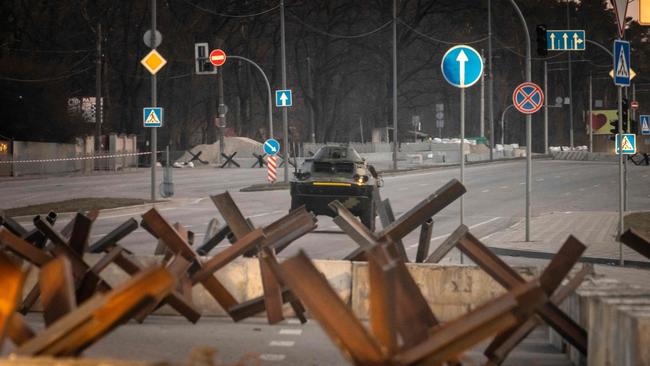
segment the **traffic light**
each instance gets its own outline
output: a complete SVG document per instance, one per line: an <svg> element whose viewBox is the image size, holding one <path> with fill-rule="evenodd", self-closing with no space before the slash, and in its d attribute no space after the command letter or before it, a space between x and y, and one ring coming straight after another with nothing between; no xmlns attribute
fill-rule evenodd
<svg viewBox="0 0 650 366"><path fill-rule="evenodd" d="M639 122L634 120L630 120L629 123L630 128L629 133L636 134L634 135L638 134L638 132Z"/></svg>
<svg viewBox="0 0 650 366"><path fill-rule="evenodd" d="M610 133L613 134L608 138L612 141L615 141L616 137L616 136L619 132L618 127L618 120L614 120L608 123L613 127L610 129Z"/></svg>
<svg viewBox="0 0 650 366"><path fill-rule="evenodd" d="M536 29L537 35L537 54L540 56L547 56L548 52L547 47L547 29L546 25L542 24L538 25L537 25Z"/></svg>
<svg viewBox="0 0 650 366"><path fill-rule="evenodd" d="M195 43L195 72L197 75L216 74L218 69L210 62L209 57L210 50L209 49L208 43Z"/></svg>

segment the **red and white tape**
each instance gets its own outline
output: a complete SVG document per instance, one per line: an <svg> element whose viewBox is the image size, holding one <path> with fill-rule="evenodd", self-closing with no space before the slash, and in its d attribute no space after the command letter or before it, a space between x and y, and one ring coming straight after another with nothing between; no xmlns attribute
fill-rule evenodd
<svg viewBox="0 0 650 366"><path fill-rule="evenodd" d="M149 155L152 153L150 152L143 152L139 153L128 153L124 154L104 155L95 155L79 157L67 158L38 159L28 160L16 160L0 161L0 164L8 164L31 163L58 162L63 161L72 161L85 160L96 159L115 158L132 156ZM160 153L161 151L157 152Z"/></svg>
<svg viewBox="0 0 650 366"><path fill-rule="evenodd" d="M269 182L273 183L275 182L277 178L276 174L277 168L277 157L275 156L268 156L267 159L267 178Z"/></svg>

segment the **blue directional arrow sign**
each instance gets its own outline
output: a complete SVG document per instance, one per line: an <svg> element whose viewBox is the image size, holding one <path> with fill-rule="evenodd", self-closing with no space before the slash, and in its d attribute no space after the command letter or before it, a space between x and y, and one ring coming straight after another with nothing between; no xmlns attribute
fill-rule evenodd
<svg viewBox="0 0 650 366"><path fill-rule="evenodd" d="M584 51L586 43L585 38L585 30L547 30L547 49L551 51Z"/></svg>
<svg viewBox="0 0 650 366"><path fill-rule="evenodd" d="M143 127L161 127L163 120L163 108L159 107L147 107L143 109Z"/></svg>
<svg viewBox="0 0 650 366"><path fill-rule="evenodd" d="M263 148L265 153L269 155L273 156L279 153L280 149L280 144L277 140L273 139L269 139L264 142Z"/></svg>
<svg viewBox="0 0 650 366"><path fill-rule="evenodd" d="M622 148L622 154L628 155L632 155L636 154L636 134L616 134L616 144L615 148L616 154L619 154L619 147Z"/></svg>
<svg viewBox="0 0 650 366"><path fill-rule="evenodd" d="M641 134L644 135L650 135L650 116L648 115L641 115L640 118L640 126Z"/></svg>
<svg viewBox="0 0 650 366"><path fill-rule="evenodd" d="M481 56L476 50L469 46L463 45L459 45L453 47L447 51L443 57L441 64L442 73L446 81L452 85L459 88L466 88L476 83L481 77L483 70L483 60Z"/></svg>
<svg viewBox="0 0 650 366"><path fill-rule="evenodd" d="M629 86L631 78L630 67L630 43L626 41L619 40L615 40L614 45L613 62L614 60L614 81L615 85L620 86Z"/></svg>
<svg viewBox="0 0 650 366"><path fill-rule="evenodd" d="M276 90L275 95L276 103L276 107L288 107L292 106L292 94L291 90Z"/></svg>

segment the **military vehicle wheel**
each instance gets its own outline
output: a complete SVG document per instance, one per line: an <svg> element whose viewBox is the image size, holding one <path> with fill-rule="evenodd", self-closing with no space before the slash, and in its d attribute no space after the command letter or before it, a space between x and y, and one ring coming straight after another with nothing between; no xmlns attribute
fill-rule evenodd
<svg viewBox="0 0 650 366"><path fill-rule="evenodd" d="M368 228L372 231L374 232L375 228L376 214L376 209L374 200L371 200L371 202L370 207L359 215L361 222Z"/></svg>

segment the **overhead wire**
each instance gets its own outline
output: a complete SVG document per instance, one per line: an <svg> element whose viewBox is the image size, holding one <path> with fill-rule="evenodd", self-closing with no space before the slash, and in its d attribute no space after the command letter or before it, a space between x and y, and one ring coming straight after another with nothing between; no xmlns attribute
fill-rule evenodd
<svg viewBox="0 0 650 366"><path fill-rule="evenodd" d="M324 31L305 22L298 16L289 11L287 13L297 21L313 32L330 37L334 38L349 39L361 38L369 36L382 30L392 23L394 21L390 20L382 25L370 31L358 34L352 35L337 34Z"/></svg>
<svg viewBox="0 0 650 366"><path fill-rule="evenodd" d="M493 37L498 43L502 45L504 49L520 57L525 58L526 58L526 55L516 51L511 48L497 37ZM531 60L540 61L548 60L556 58L565 54L566 52L567 51L562 51L555 55L547 57L531 57Z"/></svg>
<svg viewBox="0 0 650 366"><path fill-rule="evenodd" d="M434 42L440 43L448 45L456 45L460 43L467 44L472 44L481 42L486 40L490 37L488 36L476 40L465 42L455 42L447 41L440 39L436 38L421 32L407 23L398 18L399 23L400 23L406 27L410 30L419 35Z"/></svg>
<svg viewBox="0 0 650 366"><path fill-rule="evenodd" d="M1 48L13 51L31 53L53 53L60 54L77 53L81 53L93 51L93 49L84 49L62 50L50 50L30 49L26 49L7 47L3 45L2 44Z"/></svg>
<svg viewBox="0 0 650 366"><path fill-rule="evenodd" d="M230 14L218 12L201 6L194 3L188 0L181 0L184 2L198 9L208 13L222 17L237 18L242 18L253 17L265 14L273 11L279 8L280 4L268 9L259 12L247 14Z"/></svg>
<svg viewBox="0 0 650 366"><path fill-rule="evenodd" d="M49 78L37 79L22 79L4 76L0 76L0 80L19 82L49 82L63 80L82 73L94 68L94 66L90 66L83 69L75 71L65 74L54 77Z"/></svg>

